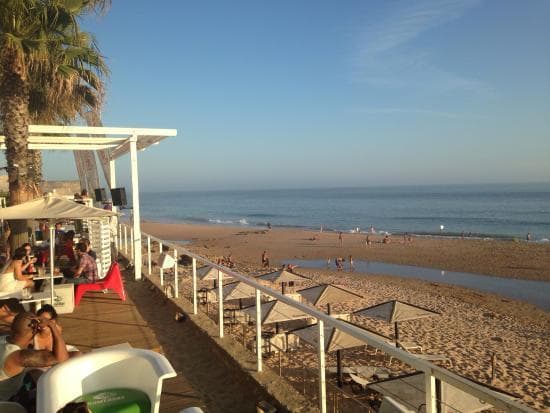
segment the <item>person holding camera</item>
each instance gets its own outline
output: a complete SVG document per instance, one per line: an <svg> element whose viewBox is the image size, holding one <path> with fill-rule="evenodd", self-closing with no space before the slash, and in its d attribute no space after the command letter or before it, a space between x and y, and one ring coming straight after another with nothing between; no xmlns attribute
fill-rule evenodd
<svg viewBox="0 0 550 413"><path fill-rule="evenodd" d="M26 407L31 407L35 404L31 396L23 385L25 374L34 368L50 367L64 361L69 358L65 342L57 325L53 320L40 319L31 313L23 312L16 316L12 324L9 336L0 337L0 401L15 401ZM48 328L51 332L53 344L51 350L36 350L29 348L33 343L35 335Z"/></svg>

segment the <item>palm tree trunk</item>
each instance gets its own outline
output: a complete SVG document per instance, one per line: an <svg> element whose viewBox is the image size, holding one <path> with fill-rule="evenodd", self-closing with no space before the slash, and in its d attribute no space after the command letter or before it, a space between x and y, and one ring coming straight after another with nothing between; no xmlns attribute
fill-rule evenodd
<svg viewBox="0 0 550 413"><path fill-rule="evenodd" d="M8 171L9 193L10 205L16 205L32 199L34 194L29 175L28 151L27 146L29 117L28 106L29 98L27 81L22 63L15 51L4 48L1 55L0 65L2 72L0 79L0 109L6 144L6 158ZM28 241L28 226L25 221L17 221L10 223L12 229L11 238L12 251L23 243Z"/></svg>

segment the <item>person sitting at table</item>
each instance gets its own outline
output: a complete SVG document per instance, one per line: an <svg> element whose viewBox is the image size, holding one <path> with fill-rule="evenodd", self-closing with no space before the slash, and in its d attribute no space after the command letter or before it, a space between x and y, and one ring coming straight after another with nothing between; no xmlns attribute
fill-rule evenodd
<svg viewBox="0 0 550 413"><path fill-rule="evenodd" d="M95 251L92 250L90 241L86 238L83 238L79 241L87 245L87 253L95 260L97 259L97 255Z"/></svg>
<svg viewBox="0 0 550 413"><path fill-rule="evenodd" d="M44 350L53 351L53 337L50 329L43 329L36 334L34 338L33 347L36 350ZM41 320L49 321L53 321L58 328L60 333L62 333L62 329L57 320L58 316L57 312L53 306L49 304L45 304L36 312L36 316ZM76 347L67 344L67 349L69 353L69 357L73 357L81 354Z"/></svg>
<svg viewBox="0 0 550 413"><path fill-rule="evenodd" d="M97 278L98 271L97 270L97 265L95 261L87 252L87 247L85 243L81 242L77 244L76 250L79 257L79 261L78 266L74 267L72 277L65 277L65 280L70 283L76 284L93 283Z"/></svg>
<svg viewBox="0 0 550 413"><path fill-rule="evenodd" d="M11 330L11 326L15 317L20 313L25 311L23 306L22 306L17 298L9 298L5 299L0 299L0 336L8 335Z"/></svg>
<svg viewBox="0 0 550 413"><path fill-rule="evenodd" d="M4 271L0 276L0 292L5 293L15 293L20 292L25 288L33 287L34 285L31 276L24 275L24 272L30 264L35 262L37 258L32 258L29 263L23 265L23 260L26 255L25 249L20 247L16 249L12 259L7 266Z"/></svg>
<svg viewBox="0 0 550 413"><path fill-rule="evenodd" d="M36 257L34 257L32 248L30 243L26 243L21 246L25 249L26 256L23 259L23 264L29 264L24 271L24 274L28 275L29 274L36 274L36 270L33 263L37 261L32 259Z"/></svg>
<svg viewBox="0 0 550 413"><path fill-rule="evenodd" d="M42 367L49 367L65 361L69 358L65 342L57 325L53 321L41 320L31 313L23 312L16 316L12 324L9 336L0 337L0 401L13 401L21 404L28 409L33 409L35 401L23 383L24 375L33 368ZM48 328L52 333L53 344L52 351L28 349L33 343L35 335Z"/></svg>
<svg viewBox="0 0 550 413"><path fill-rule="evenodd" d="M58 256L61 263L65 261L65 266L70 267L76 263L76 258L74 252L74 241L75 231L71 230L66 232L63 239ZM66 259L63 259L65 255Z"/></svg>

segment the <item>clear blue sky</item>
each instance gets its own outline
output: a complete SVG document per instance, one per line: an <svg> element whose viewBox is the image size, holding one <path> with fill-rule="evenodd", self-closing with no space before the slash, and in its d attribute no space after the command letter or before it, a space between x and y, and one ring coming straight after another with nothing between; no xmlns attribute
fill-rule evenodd
<svg viewBox="0 0 550 413"><path fill-rule="evenodd" d="M158 1L115 1L107 16L86 21L86 28L94 32L112 70L103 117L104 125L178 128L179 136L139 154L142 190L341 186L550 181L550 2L544 0L516 1L439 0L429 1ZM45 177L55 179L75 177L63 164L75 164L67 154L53 153L46 156ZM128 161L124 159L117 170L123 183L127 182Z"/></svg>

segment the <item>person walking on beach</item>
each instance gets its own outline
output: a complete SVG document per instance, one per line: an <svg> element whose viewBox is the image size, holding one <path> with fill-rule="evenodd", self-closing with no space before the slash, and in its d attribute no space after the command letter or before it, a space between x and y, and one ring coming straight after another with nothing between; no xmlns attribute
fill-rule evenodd
<svg viewBox="0 0 550 413"><path fill-rule="evenodd" d="M327 269L330 269L331 262L331 258L329 258L331 257L327 258Z"/></svg>
<svg viewBox="0 0 550 413"><path fill-rule="evenodd" d="M365 241L365 246L367 247L371 245L371 243L370 234L367 234Z"/></svg>
<svg viewBox="0 0 550 413"><path fill-rule="evenodd" d="M262 254L261 260L262 262L262 267L264 268L268 268L269 266L269 258L268 254L266 250L264 250Z"/></svg>
<svg viewBox="0 0 550 413"><path fill-rule="evenodd" d="M526 236L526 241L531 241L532 238L530 232L528 232Z"/></svg>
<svg viewBox="0 0 550 413"><path fill-rule="evenodd" d="M340 231L338 235L339 245L341 248L343 245L343 235L341 231Z"/></svg>
<svg viewBox="0 0 550 413"><path fill-rule="evenodd" d="M349 255L349 268L350 272L354 272L354 263L352 255Z"/></svg>

